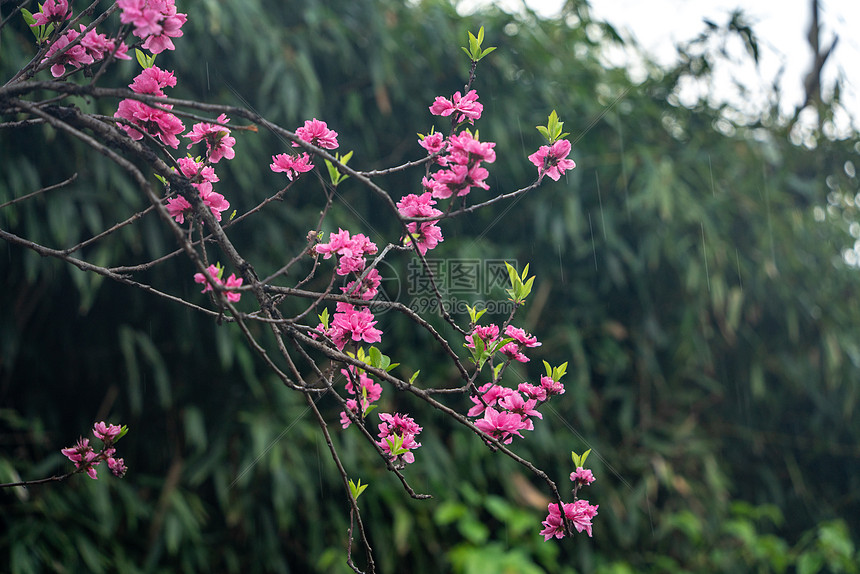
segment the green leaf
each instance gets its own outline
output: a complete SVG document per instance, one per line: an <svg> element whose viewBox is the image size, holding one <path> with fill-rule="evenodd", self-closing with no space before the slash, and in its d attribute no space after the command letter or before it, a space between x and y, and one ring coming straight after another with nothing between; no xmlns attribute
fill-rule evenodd
<svg viewBox="0 0 860 574"><path fill-rule="evenodd" d="M329 313L327 308L325 308L322 313L318 315L320 322L327 331L329 327Z"/></svg>
<svg viewBox="0 0 860 574"><path fill-rule="evenodd" d="M340 172L337 166L328 160L325 161L332 185L336 186L349 177L349 176ZM353 151L350 151L342 156L338 154L335 154L335 159L343 165L346 165L353 155Z"/></svg>
<svg viewBox="0 0 860 574"><path fill-rule="evenodd" d="M409 381L408 381L410 385L414 384L414 382L418 376L420 372L420 370L418 370L410 377Z"/></svg>
<svg viewBox="0 0 860 574"><path fill-rule="evenodd" d="M368 352L371 366L377 367L381 364L382 360L382 354L376 347L372 346L368 349Z"/></svg>
<svg viewBox="0 0 860 574"><path fill-rule="evenodd" d="M499 376L499 373L501 369L504 365L504 363L500 363L496 365L495 365L493 369L493 380L498 380Z"/></svg>
<svg viewBox="0 0 860 574"><path fill-rule="evenodd" d="M368 484L361 485L361 480L359 477L357 484L350 479L348 480L351 496L352 494L353 499L357 501L359 497L364 491L367 488Z"/></svg>
<svg viewBox="0 0 860 574"><path fill-rule="evenodd" d="M136 48L135 51L135 55L138 62L142 68L147 69L153 67L157 54L147 55L142 51Z"/></svg>

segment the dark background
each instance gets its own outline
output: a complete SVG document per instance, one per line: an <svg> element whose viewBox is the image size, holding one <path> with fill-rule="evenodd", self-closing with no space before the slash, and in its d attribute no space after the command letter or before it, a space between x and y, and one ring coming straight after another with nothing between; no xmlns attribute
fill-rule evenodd
<svg viewBox="0 0 860 574"><path fill-rule="evenodd" d="M717 54L689 45L676 67L632 84L624 70L605 67L600 52L619 40L608 25L590 20L586 3L571 0L558 21L488 10L462 18L447 1L354 0L206 2L179 3L189 19L175 51L158 56L157 66L175 71L179 84L169 95L251 107L289 130L316 116L340 133L341 151L356 150L350 166L371 170L423 157L414 134L446 127L426 110L435 97L463 89L469 65L459 46L482 25L495 52L480 63L475 84L485 108L480 139L499 142L485 198L529 184L536 172L526 158L543 142L534 128L555 108L571 135L576 169L520 199L445 224L437 259L513 259L536 275L534 293L517 322L544 342L527 365L510 375L510 384L539 378L542 362L569 363L565 394L550 403L541 424L513 447L563 485L572 469L569 452L593 449L589 463L598 479L586 494L599 508L593 536L546 542L538 534L549 498L541 484L436 413L386 387L382 410L409 412L425 427L407 478L431 501L412 501L356 434L337 430L337 404L321 400L349 474L370 484L360 501L381 572L858 572L860 433L854 414L860 397L857 272L841 255L857 238L857 138L833 142L821 134L838 102L818 103L820 122L805 146L792 144L790 121L773 112L740 120L729 108L682 107L675 96L684 78L707 78ZM0 570L15 572L346 572L344 546L349 511L333 464L301 397L283 387L245 345L238 330L152 296L4 243L0 261L0 481L33 479L64 472L70 465L59 452L101 419L131 427L118 447L130 470L125 479L74 477L66 484L0 490ZM143 208L147 202L116 168L52 129L37 127L0 131L0 203L79 173L76 184L0 211L1 228L52 247L68 247ZM321 206L319 188L295 186L284 201L230 232L237 245L262 273L276 269L301 248ZM218 165L219 190L241 214L285 184L267 165L288 146L265 133L236 132L236 160ZM457 375L421 333L390 313L380 316L384 352L427 385L453 384ZM139 264L174 249L171 237L152 216L81 254L99 264ZM397 240L399 231L370 192L348 179L326 225L364 233L379 244ZM166 291L205 304L188 262L177 258L139 277ZM0 77L7 78L34 53L32 36L17 17L0 36ZM420 171L388 176L379 182L397 196L420 191ZM138 73L136 62L117 64L100 85L123 86ZM77 106L111 116L117 102L79 100ZM706 32L714 36L747 34L736 21ZM390 260L402 286L407 275L408 253ZM450 401L466 411L468 399Z"/></svg>

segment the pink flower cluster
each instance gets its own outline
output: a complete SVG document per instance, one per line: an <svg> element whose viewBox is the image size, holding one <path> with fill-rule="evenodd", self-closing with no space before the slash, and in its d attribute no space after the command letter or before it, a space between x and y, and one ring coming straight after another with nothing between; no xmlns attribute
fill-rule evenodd
<svg viewBox="0 0 860 574"><path fill-rule="evenodd" d="M498 350L510 360L515 360L519 362L527 362L530 360L522 352L527 348L533 348L542 345L537 340L537 338L527 333L522 329L508 325L505 330L505 336L514 340L508 342ZM485 347L489 348L497 342L499 338L499 327L494 324L483 326L476 326L471 334L466 337L466 346L469 348L474 348L473 335L477 335L483 342Z"/></svg>
<svg viewBox="0 0 860 574"><path fill-rule="evenodd" d="M422 222L409 222L406 226L409 234L405 242L412 245L423 255L429 250L434 248L444 240L441 230L437 224L438 220ZM420 195L410 194L405 196L396 204L401 217L437 217L442 215L441 211L432 207L435 203L430 192L426 192Z"/></svg>
<svg viewBox="0 0 860 574"><path fill-rule="evenodd" d="M61 449L62 454L75 464L76 468L85 473L94 480L98 478L96 468L102 461L106 461L113 474L120 478L124 476L127 471L123 458L115 458L116 449L112 446L122 432L122 427L101 422L94 424L93 434L105 444L100 452L96 452L89 443L89 439L79 438L78 442L72 447Z"/></svg>
<svg viewBox="0 0 860 574"><path fill-rule="evenodd" d="M183 36L181 28L187 20L187 14L178 13L173 0L118 0L117 4L121 11L120 19L123 24L130 24L134 25L133 34L138 37L146 40L141 47L157 55L165 50L176 50L171 38Z"/></svg>
<svg viewBox="0 0 860 574"><path fill-rule="evenodd" d="M65 72L65 66L70 65L76 68L92 64L103 59L106 54L112 53L116 49L114 56L119 59L131 59L127 52L128 48L122 41L117 48L116 40L107 38L105 34L100 34L94 29L86 33L78 44L68 49L51 67L52 77L61 77ZM82 23L79 27L80 32L70 29L51 44L42 62L49 60L59 51L65 48L79 37L87 29ZM33 15L38 20L38 16L43 16L43 14ZM43 9L48 5L47 1Z"/></svg>
<svg viewBox="0 0 860 574"><path fill-rule="evenodd" d="M367 301L371 300L377 295L379 287L381 283L381 278L378 270L374 268L363 274L361 278L350 282L346 286L341 288L345 295Z"/></svg>
<svg viewBox="0 0 860 574"><path fill-rule="evenodd" d="M339 145L337 139L338 133L328 128L326 122L314 118L311 120L306 120L303 127L298 128L295 133L301 139L311 144L321 148L330 149L336 149ZM292 147L299 147L299 144L294 142Z"/></svg>
<svg viewBox="0 0 860 574"><path fill-rule="evenodd" d="M411 451L421 446L414 438L423 430L410 416L396 414L380 413L379 417L382 421L378 426L379 431L378 436L379 440L377 443L383 451L387 453L392 458L395 465L410 464L414 462L414 455ZM399 446L399 453L392 451L392 446Z"/></svg>
<svg viewBox="0 0 860 574"><path fill-rule="evenodd" d="M299 174L307 172L313 169L313 165L310 161L310 157L306 152L298 156L294 156L290 154L283 153L271 157L273 158L269 168L274 172L280 172L285 173L290 181L293 181Z"/></svg>
<svg viewBox="0 0 860 574"><path fill-rule="evenodd" d="M326 122L314 119L305 121L304 126L298 128L295 133L301 139L316 146L327 149L336 149L339 145L337 139L337 132L328 128ZM314 166L308 153L306 152L296 156L284 153L273 156L270 168L273 172L280 172L285 173L291 182L301 174L312 170ZM299 144L294 142L292 147L299 147Z"/></svg>
<svg viewBox="0 0 860 574"><path fill-rule="evenodd" d="M431 153L437 153L446 144L444 151L436 158L436 163L443 167L422 180L422 185L434 198L443 199L468 195L474 186L486 190L490 187L485 181L489 173L480 163L493 163L496 158L494 142L480 142L467 129L457 134L451 135L446 142L440 143L441 134L437 133L426 136L420 143Z"/></svg>
<svg viewBox="0 0 860 574"><path fill-rule="evenodd" d="M236 278L235 274L231 273L226 282L222 281L221 277L223 273L223 269L211 264L206 270L212 281L217 284L226 287L227 289L240 287L243 282L243 278ZM213 290L213 286L201 272L194 275L194 281L200 284L204 284L204 288L200 293L205 293ZM226 296L229 302L238 302L241 297L241 293L236 291L226 291Z"/></svg>
<svg viewBox="0 0 860 574"><path fill-rule="evenodd" d="M71 12L68 0L46 0L41 6L41 11L33 15L35 23L30 26L43 26L53 24L58 25L64 21L71 18Z"/></svg>
<svg viewBox="0 0 860 574"><path fill-rule="evenodd" d="M355 416L359 418L363 418L372 403L376 402L380 398L382 391L381 385L375 382L361 370L349 365L347 369L342 369L341 373L347 377L346 390L353 398L347 399L347 409ZM351 421L345 410L340 413L340 421L343 429L350 427Z"/></svg>
<svg viewBox="0 0 860 574"><path fill-rule="evenodd" d="M455 122L459 124L467 120L471 123L480 118L483 110L483 105L477 101L478 97L476 90L471 90L463 97L459 91L453 95L452 100L439 96L429 108L432 114L445 117L457 114Z"/></svg>
<svg viewBox="0 0 860 574"><path fill-rule="evenodd" d="M351 237L349 231L340 229L337 233L330 233L329 243L319 243L314 246L314 251L318 254L324 255L324 259L328 259L334 254L339 255L338 275L345 276L352 272L359 273L364 270L366 262L365 255L371 255L377 253L377 246L362 234L357 234Z"/></svg>
<svg viewBox="0 0 860 574"><path fill-rule="evenodd" d="M550 146L541 146L538 151L529 156L529 160L538 168L539 179L546 175L555 181L558 181L565 171L576 167L575 162L570 159L566 159L571 150L571 143L567 140L562 139L557 141Z"/></svg>
<svg viewBox="0 0 860 574"><path fill-rule="evenodd" d="M380 342L382 333L380 329L375 328L376 322L372 313L367 307L358 308L348 303L339 302L330 326L327 330L321 323L317 328L318 331L329 337L339 350L343 350L347 343L351 341L358 343L362 342L371 343Z"/></svg>
<svg viewBox="0 0 860 574"><path fill-rule="evenodd" d="M186 156L177 160L182 174L192 180L192 186L196 188L205 205L209 207L217 221L221 221L221 213L231 206L222 195L213 191L212 183L220 181L213 168ZM185 220L191 213L192 205L181 195L167 200L167 209L169 213L179 224L183 224Z"/></svg>
<svg viewBox="0 0 860 574"><path fill-rule="evenodd" d="M114 116L125 119L134 124L135 128L124 124L118 124L133 140L141 140L143 136L141 131L153 137L158 137L165 144L176 149L180 143L176 136L184 131L185 127L181 120L169 112L173 106L165 104L156 109L134 99L124 99L119 104L118 109ZM145 94L161 97L167 97L162 88L176 86L176 79L172 72L165 71L153 66L142 71L128 87L137 94Z"/></svg>
<svg viewBox="0 0 860 574"><path fill-rule="evenodd" d="M222 125L230 121L225 114L220 114L217 119L218 124L205 123L203 122L195 124L191 131L184 136L192 141L187 147L189 149L195 144L205 140L207 147L207 160L211 163L217 163L223 158L232 160L235 156L235 152L233 148L236 139L230 136L230 130Z"/></svg>
<svg viewBox="0 0 860 574"><path fill-rule="evenodd" d="M595 479L591 470L578 466L575 472L571 473L570 479L574 484L574 503L561 503L564 510L564 516L571 522L578 532L586 531L589 537L593 536L591 519L597 515L598 505L592 505L586 500L576 499L576 494L581 487L590 485ZM548 516L542 523L545 528L539 533L545 537L545 541L553 537L561 539L565 536L564 520L558 503L549 503L548 508Z"/></svg>
<svg viewBox="0 0 860 574"><path fill-rule="evenodd" d="M473 187L489 189L486 179L489 173L481 166L481 162L493 163L496 157L493 142L480 142L467 129L446 139L438 132L420 137L419 144L431 154L436 154L435 163L441 168L421 180L425 193L405 195L397 204L400 215L405 218L425 218L442 216L442 211L433 207L435 200L468 195ZM453 97L453 101L439 96L429 109L434 115L447 116L455 114L457 124L466 120L471 123L480 117L484 106L477 102L477 93L473 90L462 97L458 91ZM438 220L406 223L408 235L404 239L404 243L412 246L424 255L444 240Z"/></svg>
<svg viewBox="0 0 860 574"><path fill-rule="evenodd" d="M492 437L502 441L506 444L510 444L515 436L522 438L521 430L534 430L534 425L531 417L543 418L537 407L548 399L547 392L535 393L535 387L526 383L520 384L517 390L492 383L486 383L478 389L480 396L474 396L470 397L474 404L468 412L466 416L475 417L484 416L475 421L475 426Z"/></svg>
<svg viewBox="0 0 860 574"><path fill-rule="evenodd" d="M479 395L469 397L474 404L466 414L470 417L480 417L474 423L477 428L494 438L510 445L514 436L522 438L520 431L534 429L533 416L542 419L542 414L536 409L552 396L565 393L563 384L549 376L542 376L540 385L533 385L529 383L520 383L516 390L490 382L478 388ZM497 351L505 355L509 362L514 360L522 362L528 361L522 350L539 346L537 339L522 329L508 325L505 330L506 339L514 339L506 343L499 337L500 329L496 324L479 325L474 328L471 335L466 337L466 346L475 349L474 336L478 337L487 350L504 343Z"/></svg>
<svg viewBox="0 0 860 574"><path fill-rule="evenodd" d="M597 515L598 505L590 505L587 500L577 500L571 503L562 503L564 511L564 515L574 526L578 532L586 531L590 538L592 535L592 518ZM550 503L548 506L548 516L542 523L544 529L539 533L545 537L545 541L554 537L560 539L565 536L564 520L558 503Z"/></svg>

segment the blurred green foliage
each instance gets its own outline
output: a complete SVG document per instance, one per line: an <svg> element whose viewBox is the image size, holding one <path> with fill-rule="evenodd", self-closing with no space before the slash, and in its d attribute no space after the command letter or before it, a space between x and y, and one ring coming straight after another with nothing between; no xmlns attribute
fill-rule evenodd
<svg viewBox="0 0 860 574"><path fill-rule="evenodd" d="M858 572L860 428L854 421L860 391L859 274L843 255L859 235L858 138L833 141L814 130L799 145L775 111L743 120L727 106L680 105L679 84L710 74L712 54L685 50L675 70L652 71L642 84L605 64L604 50L620 41L610 26L590 20L585 3L570 1L557 21L488 9L464 18L445 0L203 1L178 6L190 16L176 52L159 55L158 65L175 71L180 82L170 95L248 106L288 128L317 116L339 131L342 151L356 150L351 165L368 170L422 157L415 135L435 125L427 110L434 97L462 89L468 72L460 47L483 24L486 44L499 47L480 64L476 84L486 111L478 126L482 139L498 142L488 196L528 184L535 171L525 157L543 142L535 129L554 108L571 133L577 169L526 197L448 224L435 257L515 260L538 277L522 323L544 343L537 358L570 363L566 394L549 404L542 424L514 448L563 484L571 470L568 452L594 449L589 461L598 479L587 494L600 507L593 536L544 543L538 533L548 499L538 483L436 414L423 412L421 447L406 474L417 491L433 493L434 501L412 501L352 432L333 433L350 476L370 485L360 501L381 572ZM349 516L344 493L303 399L283 388L246 347L237 332L150 295L111 283L7 244L0 260L0 481L40 478L68 467L59 451L99 419L130 425L120 447L130 470L125 480L73 478L68 484L0 490L0 562L11 572L347 572L343 545ZM74 185L0 211L1 228L53 247L68 247L141 209L146 202L115 167L46 127L0 131L0 203L79 173ZM285 201L233 232L236 243L265 274L300 248L321 204L298 188ZM288 146L264 133L237 133L236 159L219 169L221 191L241 214L284 184L266 165ZM457 377L422 334L386 313L382 351L435 385ZM111 240L84 250L83 256L100 264L135 264L162 255L174 247L154 217L146 217ZM399 235L376 199L349 179L339 189L345 199L326 221L386 242ZM33 51L31 34L16 20L0 36L0 77L7 78ZM189 264L177 259L141 277L185 298L197 296ZM131 62L118 64L102 85L126 85L137 72ZM386 189L415 192L418 174L386 176ZM419 403L386 389L384 409L410 411ZM116 103L79 101L82 108L112 115ZM538 359L510 375L536 379L541 373ZM338 407L324 397L319 404L334 427ZM405 257L392 263L403 287L408 271Z"/></svg>

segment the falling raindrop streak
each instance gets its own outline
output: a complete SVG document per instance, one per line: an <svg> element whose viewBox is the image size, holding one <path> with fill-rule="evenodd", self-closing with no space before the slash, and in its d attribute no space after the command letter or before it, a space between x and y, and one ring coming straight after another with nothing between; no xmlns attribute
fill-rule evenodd
<svg viewBox="0 0 860 574"><path fill-rule="evenodd" d="M739 255L737 247L736 249L736 259L738 275L739 284L742 294L743 292L743 285L739 260Z"/></svg>
<svg viewBox="0 0 860 574"><path fill-rule="evenodd" d="M592 222L590 212L588 212L589 228L590 226L591 237L593 252L595 267L597 271L598 267L596 252L596 247L594 237Z"/></svg>
<svg viewBox="0 0 860 574"><path fill-rule="evenodd" d="M561 248L561 244L559 242L558 247L558 253L559 263L560 277L562 285L565 285L564 268L562 262Z"/></svg>
<svg viewBox="0 0 860 574"><path fill-rule="evenodd" d="M523 131L521 127L520 116L521 115L517 114L517 120L518 130L521 142L522 152L523 156L527 156L528 155L524 144Z"/></svg>
<svg viewBox="0 0 860 574"><path fill-rule="evenodd" d="M711 157L709 153L708 157L709 169L711 184L712 192L712 196L715 197L715 185L714 180L713 171L711 163Z"/></svg>
<svg viewBox="0 0 860 574"><path fill-rule="evenodd" d="M606 240L606 228L604 212L602 204L602 198L600 190L599 173L595 170L596 183L600 209L602 225L603 233L604 240Z"/></svg>
<svg viewBox="0 0 860 574"><path fill-rule="evenodd" d="M775 249L774 240L772 228L771 211L769 197L769 188L766 167L763 161L762 166L763 180L767 213L768 232L770 241L771 255L771 261L774 268L776 270Z"/></svg>
<svg viewBox="0 0 860 574"><path fill-rule="evenodd" d="M705 234L703 224L703 222L700 222L702 236L703 256L704 263L706 272L706 276L708 292L710 292L710 285L708 264L707 259L705 239Z"/></svg>
<svg viewBox="0 0 860 574"><path fill-rule="evenodd" d="M628 222L630 221L631 217L629 202L628 180L626 168L626 158L620 113L617 107L616 110L616 115L618 127L618 131L620 150L620 158L623 181L623 185L625 196L625 206Z"/></svg>

